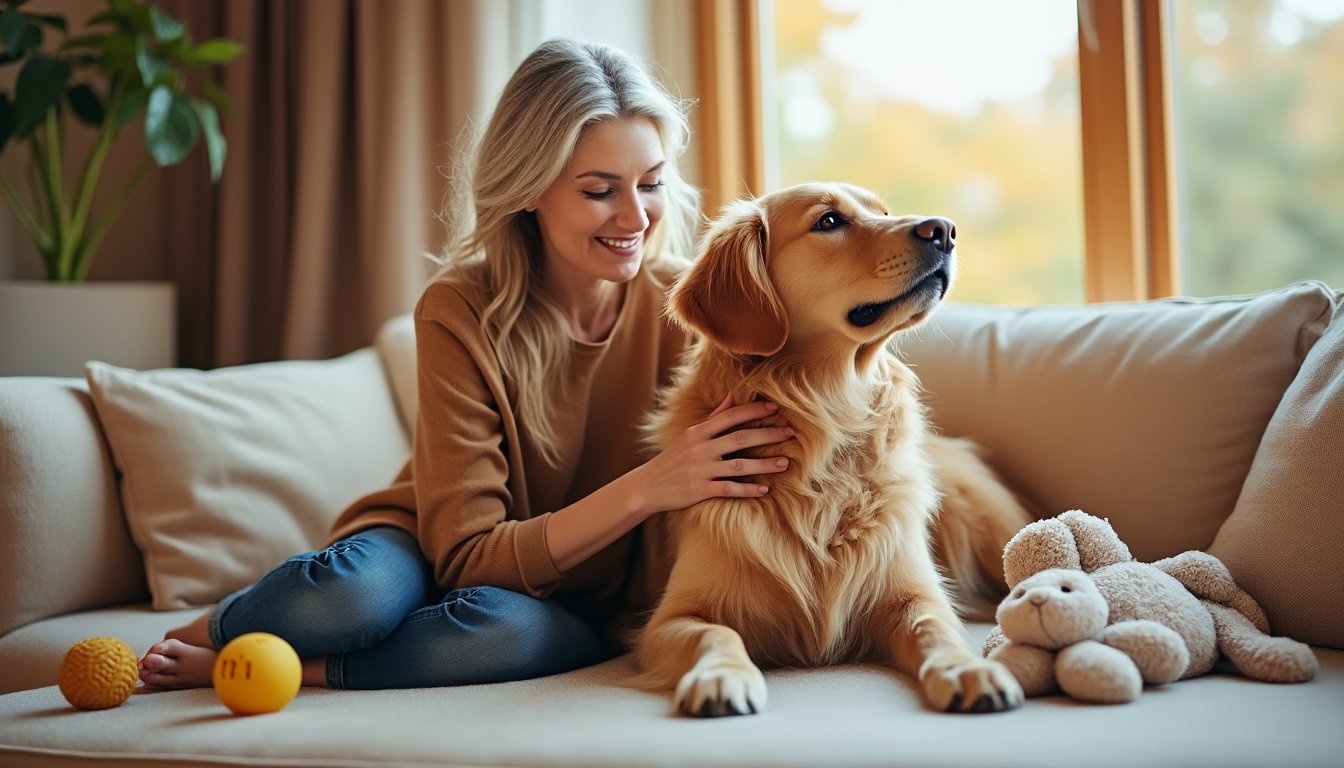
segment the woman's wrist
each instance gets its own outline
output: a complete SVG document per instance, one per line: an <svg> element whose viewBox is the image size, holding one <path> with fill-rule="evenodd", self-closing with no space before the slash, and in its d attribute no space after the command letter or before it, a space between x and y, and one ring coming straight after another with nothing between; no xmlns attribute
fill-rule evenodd
<svg viewBox="0 0 1344 768"><path fill-rule="evenodd" d="M615 495L614 507L625 517L632 521L632 527L639 524L660 510L655 508L647 492L647 484L642 481L641 475L644 467L641 465L618 478L608 487Z"/></svg>

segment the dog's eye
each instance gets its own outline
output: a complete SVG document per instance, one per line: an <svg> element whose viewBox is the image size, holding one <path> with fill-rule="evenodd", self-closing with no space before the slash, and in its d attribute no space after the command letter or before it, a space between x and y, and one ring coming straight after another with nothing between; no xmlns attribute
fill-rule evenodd
<svg viewBox="0 0 1344 768"><path fill-rule="evenodd" d="M813 231L828 232L839 228L846 223L845 219L834 211L828 211L818 219L813 228Z"/></svg>

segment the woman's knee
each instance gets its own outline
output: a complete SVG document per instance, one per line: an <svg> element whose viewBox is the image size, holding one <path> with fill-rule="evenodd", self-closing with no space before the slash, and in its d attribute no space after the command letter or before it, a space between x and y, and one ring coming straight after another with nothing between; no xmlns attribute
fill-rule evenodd
<svg viewBox="0 0 1344 768"><path fill-rule="evenodd" d="M291 588L287 599L292 600L297 610L312 611L331 620L344 615L359 621L376 621L386 613L394 626L413 609L432 601L433 593L428 568L417 548L390 546L387 541L373 535L357 535L337 542L322 550L293 557L285 564L290 570Z"/></svg>
<svg viewBox="0 0 1344 768"><path fill-rule="evenodd" d="M225 607L221 619L229 634L251 631L271 631L286 637L307 638L313 646L340 650L374 642L390 633L411 611L433 601L435 595L428 568L409 534L397 530L388 534L379 529L339 541L324 549L291 557Z"/></svg>

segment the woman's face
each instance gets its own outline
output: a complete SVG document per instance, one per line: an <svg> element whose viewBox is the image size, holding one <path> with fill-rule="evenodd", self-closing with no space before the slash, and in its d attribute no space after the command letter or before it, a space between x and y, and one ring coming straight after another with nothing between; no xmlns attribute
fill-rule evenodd
<svg viewBox="0 0 1344 768"><path fill-rule="evenodd" d="M581 134L570 160L552 185L533 203L543 240L546 273L564 279L586 278L622 283L634 277L640 266L649 236L661 218L666 203L661 174L665 160L658 132L651 119L636 118L606 120L587 126Z"/></svg>

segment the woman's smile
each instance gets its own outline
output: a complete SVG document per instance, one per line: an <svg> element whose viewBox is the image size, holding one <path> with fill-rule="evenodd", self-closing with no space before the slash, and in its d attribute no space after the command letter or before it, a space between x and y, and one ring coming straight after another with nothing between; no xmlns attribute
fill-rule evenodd
<svg viewBox="0 0 1344 768"><path fill-rule="evenodd" d="M621 238L617 238L598 236L594 238L598 243L604 246L609 250L623 256L632 256L638 253L643 238L642 233L631 237Z"/></svg>

